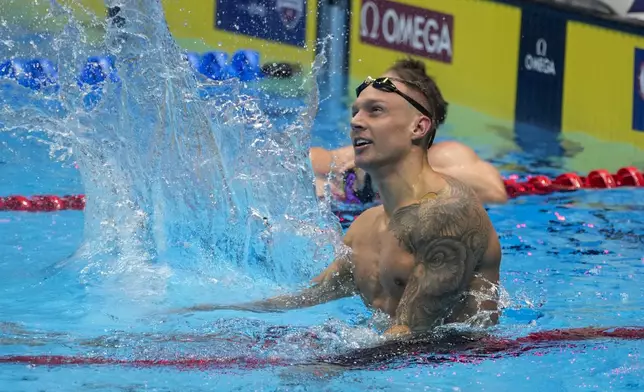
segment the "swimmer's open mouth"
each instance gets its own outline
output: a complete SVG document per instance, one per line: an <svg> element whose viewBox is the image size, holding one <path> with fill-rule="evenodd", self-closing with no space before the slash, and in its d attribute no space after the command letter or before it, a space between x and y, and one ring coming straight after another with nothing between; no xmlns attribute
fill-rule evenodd
<svg viewBox="0 0 644 392"><path fill-rule="evenodd" d="M373 143L372 141L362 138L357 138L353 140L353 146L355 147L359 147L368 145Z"/></svg>

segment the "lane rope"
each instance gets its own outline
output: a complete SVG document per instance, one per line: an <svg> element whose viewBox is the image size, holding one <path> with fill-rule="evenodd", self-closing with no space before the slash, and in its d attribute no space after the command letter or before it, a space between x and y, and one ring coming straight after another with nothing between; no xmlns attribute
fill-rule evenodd
<svg viewBox="0 0 644 392"><path fill-rule="evenodd" d="M636 168L632 166L619 169L614 175L603 169L593 170L586 176L581 176L576 173L564 173L553 179L543 175L527 176L523 180L517 175L512 175L504 179L505 187L509 198L531 195L543 195L558 192L569 192L584 189L606 189L622 187L644 187L644 175ZM85 194L60 196L52 195L36 195L31 197L20 195L12 195L0 198L0 211L13 211L46 212L65 210L84 210L86 202ZM355 214L361 211L351 211ZM338 215L343 213L339 210Z"/></svg>
<svg viewBox="0 0 644 392"><path fill-rule="evenodd" d="M644 327L599 328L595 327L580 328L559 329L536 332L514 339L492 337L472 338L465 335L458 336L411 339L407 341L393 341L380 346L355 350L339 355L318 357L308 361L292 361L285 358L271 357L262 358L245 356L235 357L199 357L191 356L168 359L135 358L131 359L76 355L10 355L0 356L0 364L13 364L54 367L61 366L93 366L106 365L144 368L159 367L169 367L181 369L217 369L240 368L252 369L268 367L284 367L298 365L318 365L329 364L352 368L358 368L384 364L396 359L406 359L417 363L436 364L453 362L464 363L479 363L483 360L507 357L516 357L533 351L573 347L572 342L593 342L601 339L628 340L644 340Z"/></svg>

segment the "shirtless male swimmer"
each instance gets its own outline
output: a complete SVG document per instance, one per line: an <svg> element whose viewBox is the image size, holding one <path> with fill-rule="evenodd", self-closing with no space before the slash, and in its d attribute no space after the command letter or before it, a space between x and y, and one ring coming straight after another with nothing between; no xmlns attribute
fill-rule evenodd
<svg viewBox="0 0 644 392"><path fill-rule="evenodd" d="M257 311L277 311L312 306L344 297L359 294L368 306L390 315L392 323L384 335L395 337L429 330L436 326L452 322L464 322L475 316L485 318L484 324L495 324L498 318L497 297L501 251L497 235L483 206L472 189L454 178L434 171L428 162L427 151L433 140L438 126L446 116L446 104L436 84L426 73L424 64L410 58L396 62L380 79L368 79L356 90L358 97L353 106L351 130L356 166L369 174L379 190L381 204L362 213L347 230L344 241L351 250L350 256L338 258L312 282L312 286L297 294L280 296L262 301L233 306L200 305L187 310L235 309Z"/></svg>

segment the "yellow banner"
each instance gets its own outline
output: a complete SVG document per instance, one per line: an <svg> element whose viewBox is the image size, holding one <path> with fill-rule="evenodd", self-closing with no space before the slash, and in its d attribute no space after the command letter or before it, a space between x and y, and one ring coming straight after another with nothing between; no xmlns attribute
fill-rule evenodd
<svg viewBox="0 0 644 392"><path fill-rule="evenodd" d="M565 80L563 95L562 131L566 133L582 132L604 141L618 142L632 144L644 149L644 132L633 129L634 89L639 88L635 83L637 67L634 56L636 48L644 48L644 37L570 21L567 27Z"/></svg>
<svg viewBox="0 0 644 392"><path fill-rule="evenodd" d="M513 121L516 89L518 50L519 46L521 15L520 9L492 2L476 0L400 0L396 1L378 0L354 0L353 4L350 55L350 76L352 88L368 75L375 76L380 74L396 60L408 56L422 60L426 63L428 71L434 78L449 102L475 109L499 119Z"/></svg>
<svg viewBox="0 0 644 392"><path fill-rule="evenodd" d="M244 10L237 19L232 13L248 5L244 2L225 0L193 0L188 2L177 0L163 0L166 17L169 27L174 37L181 46L187 50L199 52L215 50L220 50L231 53L239 49L251 49L259 52L262 63L274 61L300 64L304 70L310 69L315 53L315 44L317 29L317 4L316 0L265 1L256 1L256 9ZM301 18L305 25L304 46L281 43L271 40L234 32L222 28L222 20L226 20L241 29L248 23L249 16L269 12L277 12L287 25L294 17ZM216 17L217 13L217 3L235 9L227 10L218 21ZM262 26L256 25L254 29L259 30ZM277 9L268 8L269 3ZM284 8L282 12L279 8L281 3ZM261 5L266 2L266 6Z"/></svg>

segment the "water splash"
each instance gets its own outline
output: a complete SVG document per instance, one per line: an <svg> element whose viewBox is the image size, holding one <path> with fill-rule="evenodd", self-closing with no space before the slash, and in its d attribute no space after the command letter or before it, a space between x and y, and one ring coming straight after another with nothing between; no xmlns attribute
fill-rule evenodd
<svg viewBox="0 0 644 392"><path fill-rule="evenodd" d="M316 199L308 156L310 132L318 101L315 77L326 58L318 56L307 79L311 92L296 122L277 130L259 108L258 94L250 94L246 85L236 80L221 82L198 80L168 30L160 2L152 0L106 1L106 7L120 7L118 15L125 24L93 17L90 22L79 23L71 9L53 2L46 19L66 22L55 34L39 36L52 49L31 51L32 56L51 54L59 75L56 89L31 91L11 85L21 98L11 100L4 92L0 108L2 131L46 133L46 140L62 161L72 156L79 168L87 198L83 244L72 257L55 265L53 270L79 271L83 284L116 276L117 283L160 294L166 286L166 280L183 270L205 279L235 271L288 284L302 281L328 262L340 249L340 229L328 206ZM99 89L79 86L77 76L88 56L97 54L113 56L120 80L102 83ZM104 31L102 39L92 40L88 31Z"/></svg>

